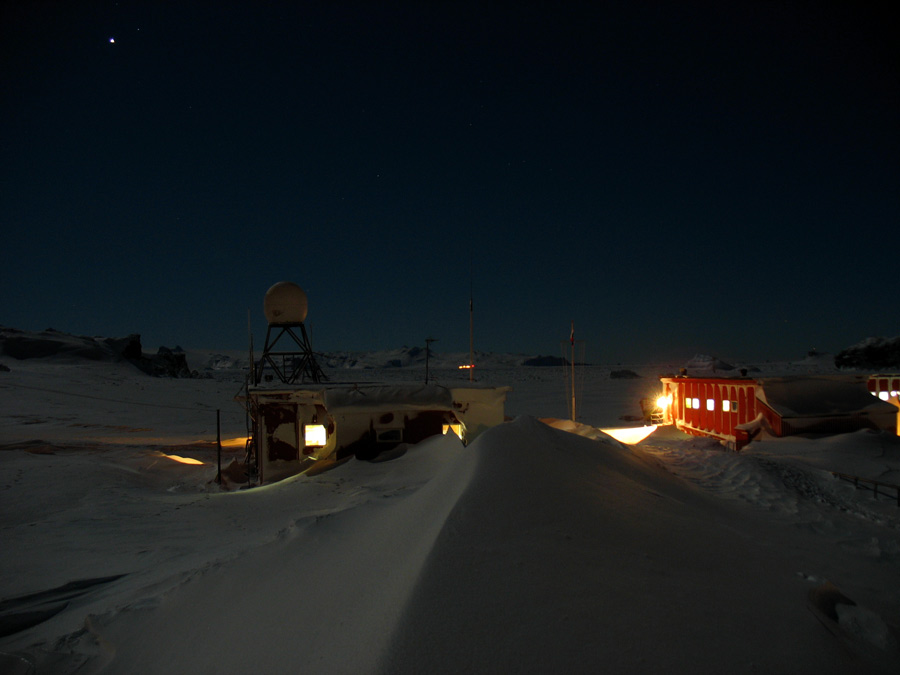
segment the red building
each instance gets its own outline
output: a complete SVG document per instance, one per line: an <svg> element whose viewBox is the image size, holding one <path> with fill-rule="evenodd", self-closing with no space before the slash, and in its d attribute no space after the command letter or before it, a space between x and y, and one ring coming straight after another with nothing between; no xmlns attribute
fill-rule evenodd
<svg viewBox="0 0 900 675"><path fill-rule="evenodd" d="M717 438L737 450L747 444L755 434L764 429L778 437L802 433L843 433L863 428L884 429L897 432L897 407L878 397L878 384L875 389L867 376L832 376L801 376L760 378L738 377L660 377L663 389L660 405L664 424L672 424L686 433ZM897 376L894 386L895 400L900 380Z"/></svg>
<svg viewBox="0 0 900 675"><path fill-rule="evenodd" d="M900 397L900 375L896 374L891 374L887 375L881 374L877 374L869 376L868 385L868 390L874 395L886 401L893 399L896 400Z"/></svg>

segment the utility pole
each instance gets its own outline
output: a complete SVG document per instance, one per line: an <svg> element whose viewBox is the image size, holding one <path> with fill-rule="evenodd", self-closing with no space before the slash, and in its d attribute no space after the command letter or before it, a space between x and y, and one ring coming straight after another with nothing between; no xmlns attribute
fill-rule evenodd
<svg viewBox="0 0 900 675"><path fill-rule="evenodd" d="M571 365L572 373L571 380L572 384L571 399L572 422L576 421L576 400L575 377L575 349L574 326L574 319L571 323L570 339L571 347Z"/></svg>

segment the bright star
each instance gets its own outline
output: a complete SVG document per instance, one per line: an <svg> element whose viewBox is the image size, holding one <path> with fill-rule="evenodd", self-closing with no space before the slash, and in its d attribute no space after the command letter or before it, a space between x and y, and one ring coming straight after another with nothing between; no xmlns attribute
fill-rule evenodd
<svg viewBox="0 0 900 675"><path fill-rule="evenodd" d="M109 43L115 43L115 38L111 37L109 39Z"/></svg>

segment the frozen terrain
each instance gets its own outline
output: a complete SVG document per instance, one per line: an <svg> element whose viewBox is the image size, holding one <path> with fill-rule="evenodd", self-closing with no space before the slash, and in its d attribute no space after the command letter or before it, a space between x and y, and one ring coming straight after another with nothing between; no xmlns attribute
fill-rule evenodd
<svg viewBox="0 0 900 675"><path fill-rule="evenodd" d="M798 673L897 672L900 667L900 513L895 496L879 498L831 475L834 470L900 484L900 439L870 431L822 438L763 439L734 455L716 443L662 428L636 446L622 446L598 429L639 424L639 399L657 391L656 376L685 364L585 366L578 424L566 423L567 404L561 368L522 366L522 357L478 355L478 380L513 387L505 407L510 420L464 447L453 437L435 437L381 462L348 461L328 471L244 491L235 480L216 485L216 411L220 409L225 467L243 456L244 413L232 399L240 391L246 354L187 351L187 361L203 378L151 378L127 362L62 354L23 360L3 356L0 379L0 673L421 673L425 672ZM422 354L400 349L395 353L329 355L322 363L334 381L423 379ZM441 384L468 378L454 367L468 355L432 355L430 377ZM834 367L827 358L790 364L740 364L775 374L822 372ZM609 377L625 369L640 377Z"/></svg>

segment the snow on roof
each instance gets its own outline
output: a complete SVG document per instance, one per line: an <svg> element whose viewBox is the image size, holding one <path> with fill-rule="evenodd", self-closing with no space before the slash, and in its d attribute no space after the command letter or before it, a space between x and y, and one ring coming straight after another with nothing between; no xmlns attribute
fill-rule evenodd
<svg viewBox="0 0 900 675"><path fill-rule="evenodd" d="M402 383L308 383L293 385L280 384L251 387L251 395L274 399L305 400L322 404L330 411L351 408L362 408L393 409L398 407L434 410L451 410L454 402L473 401L492 405L501 404L512 387L473 383L449 386L406 382Z"/></svg>
<svg viewBox="0 0 900 675"><path fill-rule="evenodd" d="M399 408L422 410L453 410L454 402L477 402L488 405L501 405L510 388L476 384L472 385L447 387L435 384L409 383L382 384L378 383L343 383L339 384L307 384L295 386L263 387L251 388L251 394L267 398L298 400L324 405L331 412L353 409L358 410L395 410Z"/></svg>
<svg viewBox="0 0 900 675"><path fill-rule="evenodd" d="M889 412L896 409L892 405L872 396L867 387L867 376L825 375L821 376L798 376L763 378L759 380L760 385L756 396L783 417L796 417L854 413L859 412Z"/></svg>
<svg viewBox="0 0 900 675"><path fill-rule="evenodd" d="M392 384L390 385L360 385L326 388L324 392L325 407L330 411L352 408L394 408L398 407L434 410L452 410L453 398L450 390L442 386L431 384Z"/></svg>

